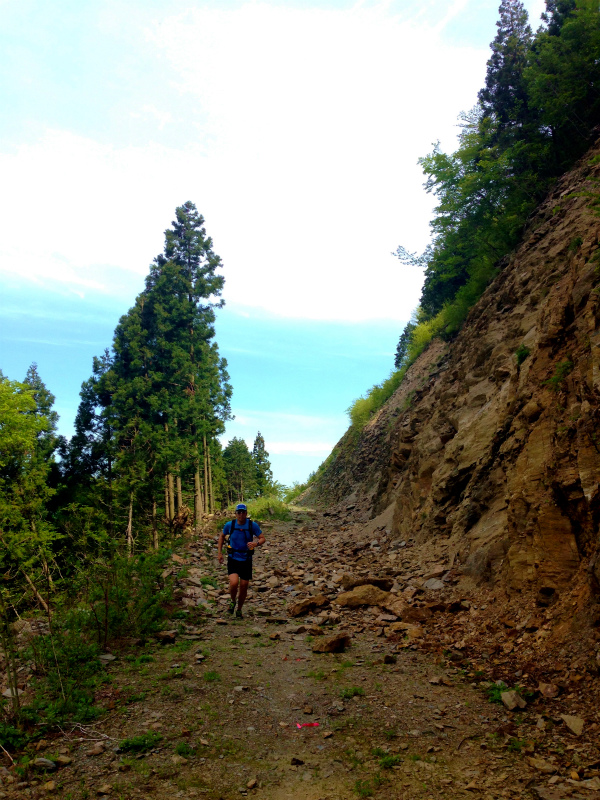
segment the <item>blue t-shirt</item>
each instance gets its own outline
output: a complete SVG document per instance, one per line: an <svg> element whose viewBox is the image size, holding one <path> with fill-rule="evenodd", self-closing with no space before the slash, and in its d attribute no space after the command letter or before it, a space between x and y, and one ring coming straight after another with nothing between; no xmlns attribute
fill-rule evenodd
<svg viewBox="0 0 600 800"><path fill-rule="evenodd" d="M252 556L252 551L248 549L247 543L252 541L254 537L258 537L263 533L257 523L246 519L245 523L241 526L236 519L235 523L230 521L225 524L223 529L223 533L225 537L229 536L228 551L228 555L235 560L240 561L244 561L249 560ZM250 523L252 527L250 531Z"/></svg>

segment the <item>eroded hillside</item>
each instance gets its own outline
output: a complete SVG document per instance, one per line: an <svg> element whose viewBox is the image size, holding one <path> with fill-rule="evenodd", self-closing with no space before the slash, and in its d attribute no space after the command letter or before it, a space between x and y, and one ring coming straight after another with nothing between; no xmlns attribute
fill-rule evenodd
<svg viewBox="0 0 600 800"><path fill-rule="evenodd" d="M332 462L305 499L343 508L349 504L388 527L393 542L409 542L422 549L424 561L433 560L446 565L445 583L465 591L487 590L523 611L552 607L553 618L564 621L563 635L576 624L594 625L600 578L597 537L600 515L600 219L597 212L600 147L600 142L562 179L529 221L522 242L471 312L461 333L449 344L436 340L411 367L398 391L360 433L350 430L336 447Z"/></svg>

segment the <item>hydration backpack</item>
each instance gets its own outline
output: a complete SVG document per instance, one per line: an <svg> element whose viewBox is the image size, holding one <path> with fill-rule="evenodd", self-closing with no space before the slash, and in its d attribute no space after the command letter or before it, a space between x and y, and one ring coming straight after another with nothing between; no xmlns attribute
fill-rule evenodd
<svg viewBox="0 0 600 800"><path fill-rule="evenodd" d="M228 554L234 553L234 549L230 545L231 536L235 528L237 520L233 519L231 522L231 526L229 532L226 536L227 542L227 550ZM259 536L254 527L254 522L249 518L247 519L248 525L248 529L247 534L251 537L249 541L252 541L255 535ZM253 550L247 550L251 559L254 553ZM236 529L245 533L246 533L245 529L239 527Z"/></svg>

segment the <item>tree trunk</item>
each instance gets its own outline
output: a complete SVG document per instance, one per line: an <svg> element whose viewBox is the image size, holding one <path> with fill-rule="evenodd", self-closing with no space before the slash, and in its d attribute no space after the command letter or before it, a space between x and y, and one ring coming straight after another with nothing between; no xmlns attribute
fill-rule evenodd
<svg viewBox="0 0 600 800"><path fill-rule="evenodd" d="M168 479L169 501L169 520L171 524L175 516L175 491L173 474L168 472Z"/></svg>
<svg viewBox="0 0 600 800"><path fill-rule="evenodd" d="M169 475L165 474L164 482L165 504L165 518L168 524L172 523L171 522L170 513L169 495L168 480L168 476Z"/></svg>
<svg viewBox="0 0 600 800"><path fill-rule="evenodd" d="M133 515L133 492L131 492L130 497L127 529L126 534L128 555L131 557L133 549L132 519Z"/></svg>
<svg viewBox="0 0 600 800"><path fill-rule="evenodd" d="M201 521L203 501L200 478L200 471L198 449L196 444L196 467L194 475L194 502L195 528L196 534L199 535L201 526Z"/></svg>
<svg viewBox="0 0 600 800"><path fill-rule="evenodd" d="M206 437L207 436L203 435L203 446L204 474L204 508L206 513L210 513L208 507L209 500L208 479L208 471L207 450Z"/></svg>
<svg viewBox="0 0 600 800"><path fill-rule="evenodd" d="M155 550L159 550L159 540L157 520L157 507L156 500L153 500L152 513L152 521L153 541L153 545Z"/></svg>
<svg viewBox="0 0 600 800"><path fill-rule="evenodd" d="M180 475L177 475L176 480L177 502L177 510L180 511L183 505L182 494L182 484Z"/></svg>
<svg viewBox="0 0 600 800"><path fill-rule="evenodd" d="M207 452L208 464L208 471L209 493L210 513L214 513L215 508L214 503L214 499L212 477L211 461L210 448Z"/></svg>

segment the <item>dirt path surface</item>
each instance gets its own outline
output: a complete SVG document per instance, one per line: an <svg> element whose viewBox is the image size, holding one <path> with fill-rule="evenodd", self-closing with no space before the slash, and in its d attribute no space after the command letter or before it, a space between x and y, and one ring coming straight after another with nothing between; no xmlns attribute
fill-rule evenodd
<svg viewBox="0 0 600 800"><path fill-rule="evenodd" d="M531 797L554 800L566 797L599 798L598 753L594 741L566 735L551 718L530 707L510 713L503 705L488 702L482 675L442 653L424 652L417 624L392 632L395 616L379 606L343 607L335 604L343 574L360 573L359 556L340 544L344 539L355 542L354 533L317 514L298 513L291 523L264 525L268 544L256 555L250 595L241 621L227 615L226 573L216 562L215 530L189 544L173 562L180 610L174 614L178 627L158 641L141 642L134 651L106 653L106 681L97 700L109 711L103 720L39 743L36 756L51 761L54 768L21 782L4 770L0 797L131 798L233 798L246 795L264 799L342 800L371 796L384 798ZM351 640L342 653L316 653L313 648L345 633ZM294 603L323 603L294 618Z"/></svg>

